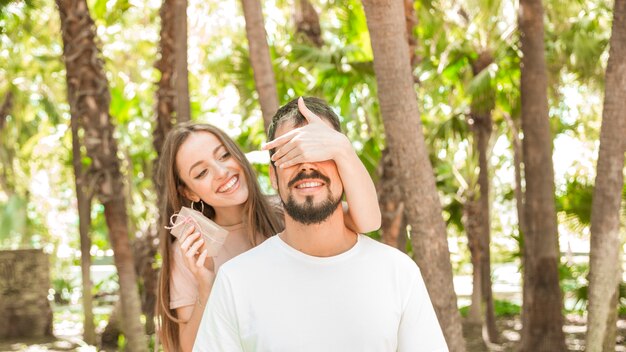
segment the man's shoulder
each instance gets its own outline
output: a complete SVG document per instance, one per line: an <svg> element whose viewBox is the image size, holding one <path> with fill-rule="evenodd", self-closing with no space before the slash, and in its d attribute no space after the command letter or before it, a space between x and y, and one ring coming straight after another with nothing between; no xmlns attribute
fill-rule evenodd
<svg viewBox="0 0 626 352"><path fill-rule="evenodd" d="M272 236L253 248L243 253L236 256L225 263L221 266L220 271L228 272L230 273L242 271L246 272L253 268L269 264L269 259L273 258L274 246L272 242L276 239Z"/></svg>
<svg viewBox="0 0 626 352"><path fill-rule="evenodd" d="M363 246L366 251L375 255L383 257L389 260L397 261L403 265L415 266L415 262L405 253L396 248L393 247L371 238L365 235L359 235L360 237L359 241L361 241Z"/></svg>

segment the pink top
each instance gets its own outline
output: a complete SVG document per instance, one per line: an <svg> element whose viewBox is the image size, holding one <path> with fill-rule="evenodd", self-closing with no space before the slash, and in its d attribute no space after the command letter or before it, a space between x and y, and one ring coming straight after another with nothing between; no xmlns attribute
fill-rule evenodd
<svg viewBox="0 0 626 352"><path fill-rule="evenodd" d="M170 309L174 309L195 304L198 298L198 284L194 275L187 267L184 262L183 254L177 239L171 244L171 259L170 288ZM244 224L240 223L235 225L222 227L228 231L228 235L225 242L230 238L243 236ZM216 272L222 264L235 256L230 254L223 248L214 259Z"/></svg>

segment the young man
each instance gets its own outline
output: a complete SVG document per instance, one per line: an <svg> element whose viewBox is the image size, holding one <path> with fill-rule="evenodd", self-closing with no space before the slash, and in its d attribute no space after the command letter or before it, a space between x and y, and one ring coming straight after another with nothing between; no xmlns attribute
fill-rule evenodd
<svg viewBox="0 0 626 352"><path fill-rule="evenodd" d="M313 98L302 99L285 104L274 116L268 135L272 158L270 177L283 203L285 211L285 230L253 249L231 260L220 269L206 308L193 351L273 351L350 352L379 351L436 352L448 350L419 269L409 257L395 249L352 231L345 226L341 204L344 188L362 180L341 179L334 161L324 161L291 165L281 164L281 156L292 153L305 153L309 151L290 149L290 140L297 137L298 128L339 128L339 119L323 101ZM334 141L311 141L310 147L321 151L319 160L324 160L324 150L339 142L340 138Z"/></svg>

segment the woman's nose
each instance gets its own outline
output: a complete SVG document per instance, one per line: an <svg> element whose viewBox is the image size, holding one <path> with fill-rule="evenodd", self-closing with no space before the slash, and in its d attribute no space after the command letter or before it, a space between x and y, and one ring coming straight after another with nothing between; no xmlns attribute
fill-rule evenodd
<svg viewBox="0 0 626 352"><path fill-rule="evenodd" d="M215 168L215 175L217 179L224 178L228 173L228 169L226 165L221 163L216 163Z"/></svg>

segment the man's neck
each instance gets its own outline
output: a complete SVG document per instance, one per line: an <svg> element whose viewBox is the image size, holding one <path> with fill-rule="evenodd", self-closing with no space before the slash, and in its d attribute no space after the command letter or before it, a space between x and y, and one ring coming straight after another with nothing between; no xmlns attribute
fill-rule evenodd
<svg viewBox="0 0 626 352"><path fill-rule="evenodd" d="M342 208L338 207L336 211L325 221L319 224L305 225L296 221L287 214L285 214L285 230L279 235L282 240L290 246L308 255L320 257L328 257L337 255L347 251L355 245L357 240L357 235L345 226Z"/></svg>

